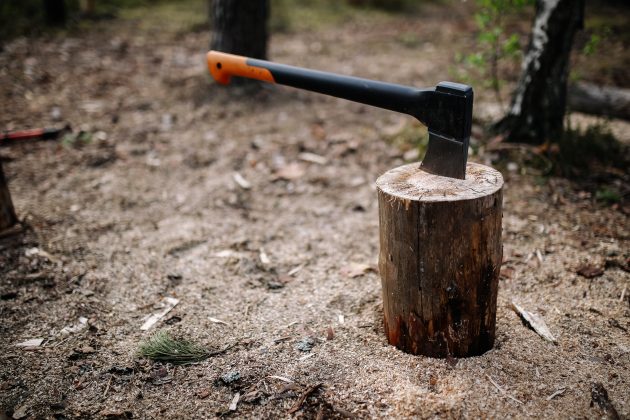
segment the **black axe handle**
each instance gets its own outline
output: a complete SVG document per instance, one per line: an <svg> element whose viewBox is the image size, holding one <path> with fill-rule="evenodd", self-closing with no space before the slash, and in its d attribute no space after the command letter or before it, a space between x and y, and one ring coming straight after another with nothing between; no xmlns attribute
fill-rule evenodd
<svg viewBox="0 0 630 420"><path fill-rule="evenodd" d="M434 174L464 179L472 117L473 93L471 86L448 82L442 82L435 87L423 89L296 67L214 51L210 51L207 55L208 68L215 80L222 84L228 84L232 76L245 77L299 88L411 115L427 126L430 134L429 148L421 167Z"/></svg>

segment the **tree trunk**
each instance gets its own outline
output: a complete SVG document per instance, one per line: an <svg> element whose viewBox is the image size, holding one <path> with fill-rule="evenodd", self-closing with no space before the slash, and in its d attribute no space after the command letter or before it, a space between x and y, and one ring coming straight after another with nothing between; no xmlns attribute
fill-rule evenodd
<svg viewBox="0 0 630 420"><path fill-rule="evenodd" d="M267 59L267 43L268 39L267 24L269 13L269 0L213 0L211 7L212 32L211 49L224 52L262 59Z"/></svg>
<svg viewBox="0 0 630 420"><path fill-rule="evenodd" d="M615 118L630 120L630 89L624 89L616 87L604 86L599 86L588 83L577 83L569 87L568 100L570 110L595 115L600 115Z"/></svg>
<svg viewBox="0 0 630 420"><path fill-rule="evenodd" d="M46 21L49 25L60 26L65 25L67 18L67 11L66 7L65 0L44 0L44 8Z"/></svg>
<svg viewBox="0 0 630 420"><path fill-rule="evenodd" d="M584 0L536 0L536 15L527 53L524 59L520 78L507 115L494 126L495 130L505 136L507 140L537 144L556 139L562 134L563 123L566 105L567 80L570 54L574 36L577 30L583 28Z"/></svg>
<svg viewBox="0 0 630 420"><path fill-rule="evenodd" d="M1 232L11 227L17 223L17 217L15 213L8 186L6 179L3 172L2 164L0 160L0 232Z"/></svg>
<svg viewBox="0 0 630 420"><path fill-rule="evenodd" d="M492 348L495 336L496 303L500 268L502 261L501 228L503 179L498 171L479 164L468 163L465 180L432 175L421 170L417 164L410 164L389 171L377 179L379 207L380 237L379 269L382 281L385 330L389 343L408 353L437 357L463 357L479 355Z"/></svg>

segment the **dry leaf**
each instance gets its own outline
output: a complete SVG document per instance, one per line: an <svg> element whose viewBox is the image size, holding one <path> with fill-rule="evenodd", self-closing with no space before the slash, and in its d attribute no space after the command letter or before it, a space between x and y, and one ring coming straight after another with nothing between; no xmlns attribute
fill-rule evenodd
<svg viewBox="0 0 630 420"><path fill-rule="evenodd" d="M301 178L305 174L305 170L303 166L298 163L293 162L283 167L276 171L275 175L275 179L294 180Z"/></svg>
<svg viewBox="0 0 630 420"><path fill-rule="evenodd" d="M15 346L22 347L27 348L25 349L40 347L44 340L43 338L36 338L34 339L26 340L26 341L15 344Z"/></svg>
<svg viewBox="0 0 630 420"><path fill-rule="evenodd" d="M502 267L500 271L500 278L507 279L511 279L515 272L514 268L510 267Z"/></svg>
<svg viewBox="0 0 630 420"><path fill-rule="evenodd" d="M353 278L361 276L365 274L370 271L376 271L373 266L367 264L359 263L351 263L346 266L341 268L341 274L348 277Z"/></svg>
<svg viewBox="0 0 630 420"><path fill-rule="evenodd" d="M316 164L323 165L327 164L327 160L325 157L312 153L307 152L303 152L298 155L299 159L310 163L314 163Z"/></svg>
<svg viewBox="0 0 630 420"><path fill-rule="evenodd" d="M512 300L512 307L514 311L518 314L525 323L529 326L538 334L543 338L553 343L556 343L556 339L551 333L549 329L543 319L538 315L534 313L527 311L521 307Z"/></svg>
<svg viewBox="0 0 630 420"><path fill-rule="evenodd" d="M578 274L584 277L589 279L601 276L604 272L604 268L596 266L589 264L585 264L578 268L577 273Z"/></svg>

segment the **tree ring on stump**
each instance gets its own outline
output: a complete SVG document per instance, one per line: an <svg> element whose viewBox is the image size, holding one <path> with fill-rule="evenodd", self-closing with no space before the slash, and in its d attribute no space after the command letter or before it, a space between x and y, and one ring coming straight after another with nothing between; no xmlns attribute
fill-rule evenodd
<svg viewBox="0 0 630 420"><path fill-rule="evenodd" d="M468 163L464 180L433 175L421 170L418 164L406 165L390 170L376 181L379 203L380 241L379 266L382 281L385 330L389 343L408 353L439 357L464 357L482 354L493 347L495 335L496 305L499 272L502 259L501 231L503 178L500 172L480 164Z"/></svg>

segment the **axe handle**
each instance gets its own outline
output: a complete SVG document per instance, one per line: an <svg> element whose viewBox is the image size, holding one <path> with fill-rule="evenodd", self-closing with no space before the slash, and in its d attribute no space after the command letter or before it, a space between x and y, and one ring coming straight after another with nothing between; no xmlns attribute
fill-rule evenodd
<svg viewBox="0 0 630 420"><path fill-rule="evenodd" d="M63 129L53 128L36 128L34 129L30 129L18 131L12 131L0 132L0 144L7 143L11 141L22 140L26 140L30 139L39 138L46 140L52 139L56 138Z"/></svg>
<svg viewBox="0 0 630 420"><path fill-rule="evenodd" d="M267 61L214 51L209 51L207 55L208 68L214 79L220 84L228 84L232 76L237 76L290 86L320 93L386 109L416 116L419 108L427 107L435 88L419 89L400 85L341 75L275 63Z"/></svg>

